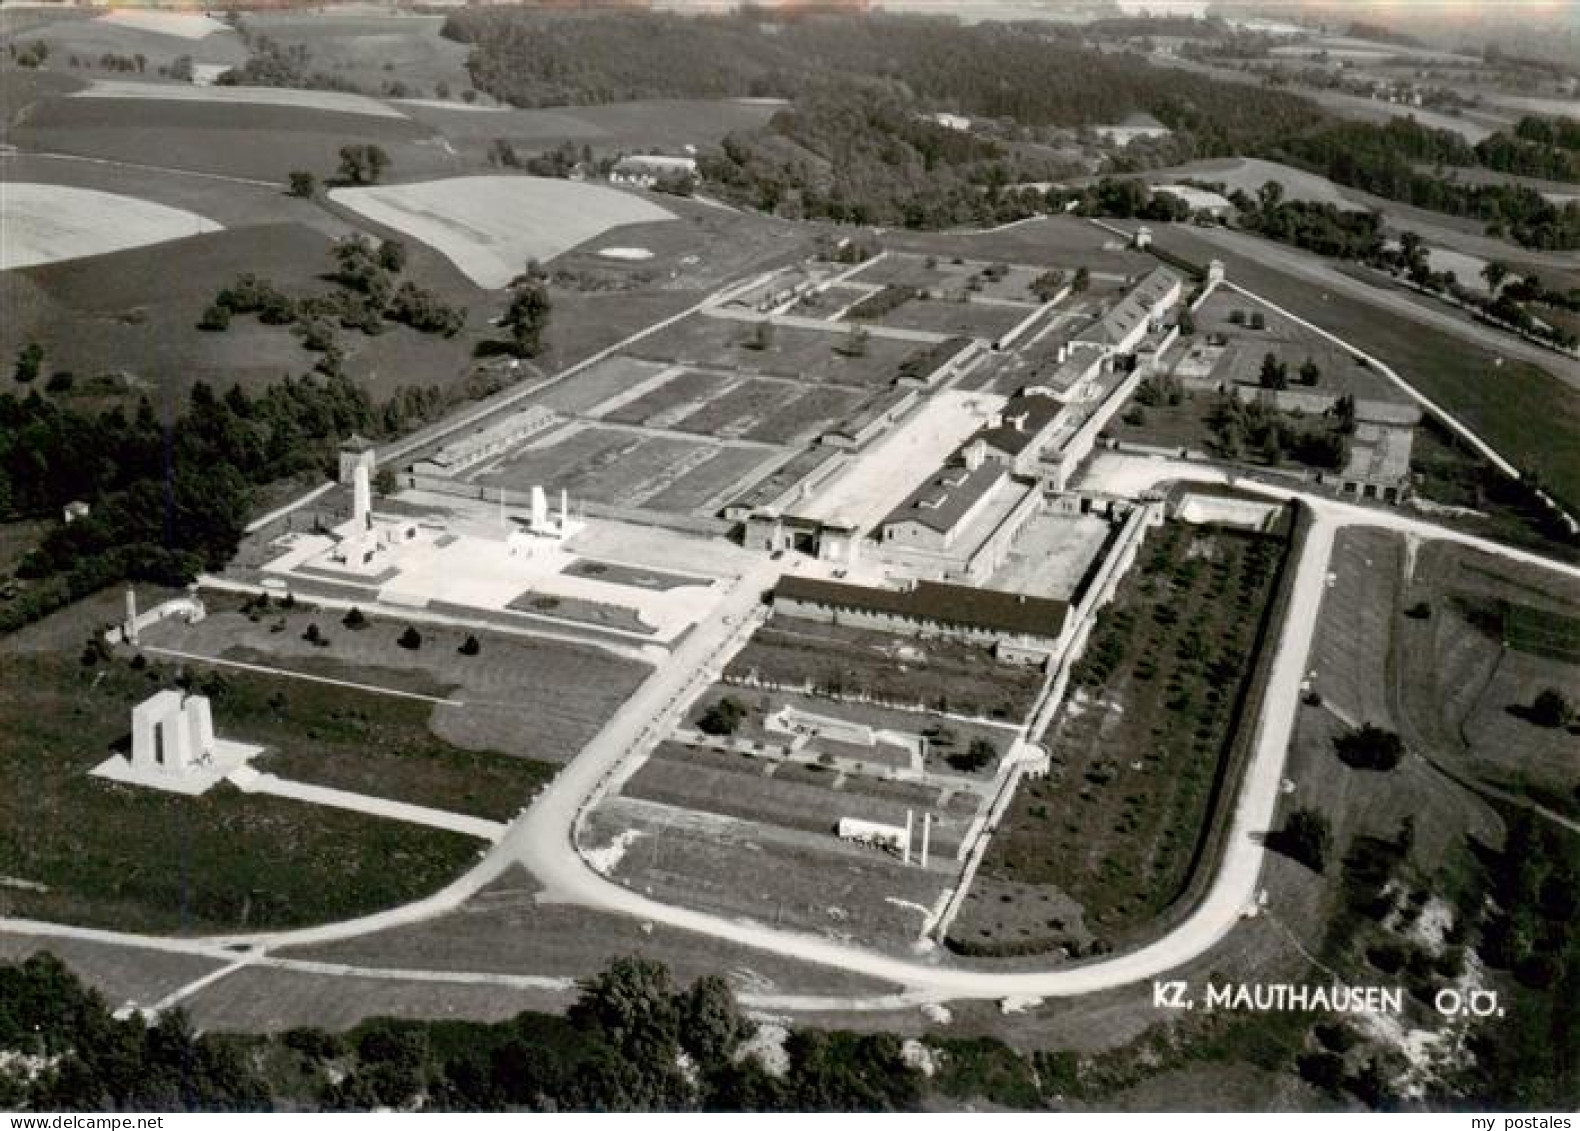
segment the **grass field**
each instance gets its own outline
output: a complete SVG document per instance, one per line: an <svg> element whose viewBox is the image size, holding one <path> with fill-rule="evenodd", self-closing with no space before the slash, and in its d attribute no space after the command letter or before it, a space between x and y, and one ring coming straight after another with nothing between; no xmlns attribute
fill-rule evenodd
<svg viewBox="0 0 1580 1131"><path fill-rule="evenodd" d="M851 357L837 351L844 343L844 334L787 326L774 326L766 349L752 348L753 326L734 320L695 315L639 341L628 350L632 355L656 360L723 367L805 381L864 387L886 385L894 379L902 362L919 348L915 343L873 337L869 339L863 356Z"/></svg>
<svg viewBox="0 0 1580 1131"><path fill-rule="evenodd" d="M578 415L589 412L604 402L629 391L658 376L666 368L662 364L642 361L621 356L615 356L599 361L536 399L538 403L566 415Z"/></svg>
<svg viewBox="0 0 1580 1131"><path fill-rule="evenodd" d="M140 102L170 102L212 104L230 107L269 106L391 119L403 119L405 115L387 104L357 95L332 91L287 89L264 86L199 86L182 83L157 83L110 80L95 80L86 90L73 94L74 98L94 100L113 100L124 99Z"/></svg>
<svg viewBox="0 0 1580 1131"><path fill-rule="evenodd" d="M640 197L601 186L547 178L518 176L475 176L409 184L332 190L331 199L370 220L435 247L479 286L490 289L502 287L525 270L528 260L548 261L568 250L623 225L673 219L673 213Z"/></svg>
<svg viewBox="0 0 1580 1131"><path fill-rule="evenodd" d="M1291 387L1298 391L1309 388L1299 383L1298 370L1309 357L1321 372L1313 391L1400 403L1408 400L1396 386L1362 364L1349 351L1232 291L1215 291L1195 312L1197 341L1204 341L1207 335L1216 334L1226 339L1229 346L1212 376L1219 380L1256 384L1264 355L1271 352L1287 366ZM1262 316L1263 328L1256 329L1247 324L1253 314ZM1238 324L1232 320L1238 314L1241 320Z"/></svg>
<svg viewBox="0 0 1580 1131"><path fill-rule="evenodd" d="M688 145L714 145L731 132L753 129L765 123L779 108L731 100L658 100L546 109L507 109L490 112L473 112L430 105L402 104L403 111L443 131L456 150L480 162L494 139L504 138L521 154L545 153L569 141L578 147L586 145L601 154L624 152L676 152Z"/></svg>
<svg viewBox="0 0 1580 1131"><path fill-rule="evenodd" d="M1539 725L1528 710L1540 691L1551 687L1574 701L1580 691L1580 586L1556 574L1500 561L1441 543L1429 543L1418 552L1409 582L1375 594L1369 604L1391 627L1387 709L1411 747L1462 777L1530 798L1572 816L1580 815L1580 770L1574 729ZM1376 540L1359 544L1375 559ZM1425 610L1425 616L1403 614Z"/></svg>
<svg viewBox="0 0 1580 1131"><path fill-rule="evenodd" d="M835 968L805 964L630 917L597 913L571 904L538 900L539 890L522 871L512 870L490 885L457 912L419 923L339 942L287 951L287 956L388 968L484 971L579 977L601 970L613 956L642 955L661 959L683 981L709 973L724 975L736 988L806 993L879 992L889 987Z"/></svg>
<svg viewBox="0 0 1580 1131"><path fill-rule="evenodd" d="M382 93L391 82L400 81L412 97L429 98L438 82L447 84L456 98L471 85L465 67L467 48L438 34L444 17L370 8L355 10L326 8L247 12L243 18L251 30L283 44L303 44L309 51L311 68L374 95Z"/></svg>
<svg viewBox="0 0 1580 1131"><path fill-rule="evenodd" d="M467 631L431 625L422 626L423 647L414 651L396 645L405 622L369 617L369 626L359 631L342 627L339 614L300 607L288 611L275 608L251 618L236 611L234 601L210 601L214 611L201 623L190 626L167 620L144 636L148 643L205 656L249 655L255 662L426 694L436 687L451 688L464 707L432 706L423 710L430 729L450 745L474 752L495 752L558 765L574 756L647 675L647 666L596 648L553 641L478 633L483 652L472 658L458 652ZM330 642L325 648L304 640L307 625L315 623ZM520 796L499 800L513 812ZM359 678L357 672L377 673L377 679Z"/></svg>
<svg viewBox="0 0 1580 1131"><path fill-rule="evenodd" d="M1402 333L1398 316L1338 293L1328 293L1319 307L1310 307L1311 286L1279 271L1206 242L1176 225L1156 233L1156 245L1200 264L1217 257L1225 261L1231 277L1289 309L1305 310L1314 322L1386 361L1407 381L1455 415L1517 465L1532 468L1565 500L1580 500L1580 394L1540 369L1520 361L1495 359L1490 352L1420 324L1412 324Z"/></svg>
<svg viewBox="0 0 1580 1131"><path fill-rule="evenodd" d="M1042 272L1040 268L965 259L956 264L955 257L928 256L892 251L882 257L874 260L853 277L854 282L879 285L894 284L929 292L935 299L957 299L975 295L985 298L1028 303L1039 303L1030 286ZM988 267L995 267L996 278L985 272Z"/></svg>
<svg viewBox="0 0 1580 1131"><path fill-rule="evenodd" d="M882 325L957 336L995 340L1023 321L1032 311L1032 307L999 305L951 300L914 299L905 303L877 321Z"/></svg>
<svg viewBox="0 0 1580 1131"><path fill-rule="evenodd" d="M462 168L460 159L447 153L428 127L398 115L389 117L289 105L127 97L67 97L44 100L31 108L24 122L11 128L9 139L24 149L267 181L284 186L289 172L303 169L326 179L337 175L339 148L352 141L378 143L391 157L390 175L404 178L453 174Z"/></svg>
<svg viewBox="0 0 1580 1131"><path fill-rule="evenodd" d="M217 292L248 270L299 296L331 289L320 276L329 267L332 244L327 236L305 224L285 223L235 229L171 241L152 254L142 249L0 273L0 300L8 314L0 325L0 350L12 357L24 342L37 341L44 349L46 371L72 371L80 391L90 388L96 378L113 374L109 389L181 400L193 381L204 380L220 389L237 382L254 391L284 376L305 373L317 360L287 328L266 326L251 318L238 318L222 333L201 333L194 326ZM472 308L479 329L448 339L393 325L376 338L345 331L338 336L347 351L346 372L380 399L404 384L458 384L472 371L471 346L477 334L488 334L483 308ZM406 275L457 302L478 294L462 281L446 285L445 273L415 254Z"/></svg>
<svg viewBox="0 0 1580 1131"><path fill-rule="evenodd" d="M1153 535L1100 621L1072 677L1070 698L1042 740L1053 753L1048 778L1023 782L983 861L982 878L1057 889L1080 905L1087 929L1106 938L1157 918L1185 889L1215 815L1213 804L1239 720L1239 701L1250 678L1260 622L1271 598L1285 545L1276 539L1173 523ZM1014 943L1021 924L997 913L999 906L1015 907L1016 898L986 901L958 919L951 936L973 944Z"/></svg>
<svg viewBox="0 0 1580 1131"><path fill-rule="evenodd" d="M920 232L889 232L884 235L884 246L921 255L934 255L946 261L958 256L968 259L1073 271L1082 264L1094 273L1144 274L1157 264L1153 257L1128 249L1122 240L1080 219L1059 215L980 233Z"/></svg>
<svg viewBox="0 0 1580 1131"><path fill-rule="evenodd" d="M0 675L0 715L9 738L1 764L0 874L45 886L46 891L16 890L7 894L12 913L127 930L199 930L296 925L347 917L417 898L452 878L475 857L479 842L457 835L265 796L246 796L224 783L197 799L104 782L86 775L128 731L130 707L157 688L159 678L132 671L123 661L92 671L79 664L74 647L69 654L9 656ZM250 738L272 721L300 741L319 728L329 729L353 697L308 694L293 688L276 698L262 681L229 677L214 703L220 733ZM310 740L325 750L358 745L343 732Z"/></svg>
<svg viewBox="0 0 1580 1131"><path fill-rule="evenodd" d="M916 705L1020 723L1029 710L1041 682L1041 673L1030 667L998 663L986 649L959 642L939 639L926 640L780 617L759 628L725 669L731 678L754 678L782 685L801 686L842 695L866 695L880 701L904 705Z"/></svg>
<svg viewBox="0 0 1580 1131"><path fill-rule="evenodd" d="M830 828L815 834L749 820L745 821L651 805L620 797L599 808L590 819L586 842L596 845L620 834L638 833L612 874L625 885L663 900L792 929L882 946L903 953L918 937L928 908L937 900L948 880L937 871L905 866L886 853L837 841ZM732 774L721 786L754 793L759 784ZM814 790L802 804L827 804L827 790ZM870 800L861 799L858 812L871 813Z"/></svg>

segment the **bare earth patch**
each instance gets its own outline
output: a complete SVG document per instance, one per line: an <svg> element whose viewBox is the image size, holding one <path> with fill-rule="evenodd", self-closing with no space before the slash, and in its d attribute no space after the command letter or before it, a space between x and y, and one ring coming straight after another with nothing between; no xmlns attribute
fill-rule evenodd
<svg viewBox="0 0 1580 1131"><path fill-rule="evenodd" d="M0 270L80 258L222 230L221 225L196 213L118 194L54 185L6 182L0 185L0 229L6 236L0 243Z"/></svg>

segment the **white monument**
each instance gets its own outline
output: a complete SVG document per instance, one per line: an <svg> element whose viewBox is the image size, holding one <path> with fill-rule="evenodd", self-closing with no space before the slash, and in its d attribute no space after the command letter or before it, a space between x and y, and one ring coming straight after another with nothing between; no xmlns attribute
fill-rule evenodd
<svg viewBox="0 0 1580 1131"><path fill-rule="evenodd" d="M133 708L130 758L114 755L92 771L93 776L190 795L201 794L262 751L261 747L221 739L215 736L209 699L168 689L160 691Z"/></svg>
<svg viewBox="0 0 1580 1131"><path fill-rule="evenodd" d="M353 520L357 530L372 530L371 490L371 482L369 464L360 463L355 466L353 473Z"/></svg>

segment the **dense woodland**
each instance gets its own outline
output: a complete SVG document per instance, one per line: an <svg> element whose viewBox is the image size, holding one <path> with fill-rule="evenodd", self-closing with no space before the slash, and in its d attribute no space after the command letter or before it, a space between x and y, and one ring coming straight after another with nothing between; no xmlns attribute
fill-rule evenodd
<svg viewBox="0 0 1580 1131"><path fill-rule="evenodd" d="M1473 185L1453 179L1452 167L1470 167L1553 180L1580 180L1574 125L1531 118L1472 147L1456 134L1401 119L1384 126L1337 121L1302 96L1151 66L1140 54L1092 49L1079 31L1054 25L958 25L952 21L909 17L808 16L770 21L756 14L701 18L652 13L558 16L513 7L462 10L446 18L445 34L472 47L468 65L477 88L520 106L598 103L640 98L781 96L793 104L762 129L733 135L705 168L707 179L733 201L794 217L926 227L1016 219L1039 211L1044 202L1012 186L1068 177L1074 170L1034 142L1048 127L1075 130L1149 113L1174 132L1126 151L1116 168L1162 165L1198 158L1254 154L1308 168L1345 185L1448 214L1474 217L1525 246L1548 249L1580 248L1580 206L1556 207L1531 188L1511 184ZM978 119L973 136L954 136L925 117L943 110Z"/></svg>
<svg viewBox="0 0 1580 1131"><path fill-rule="evenodd" d="M445 34L473 47L468 63L476 87L516 105L535 106L608 102L634 98L771 96L795 99L835 82L860 77L897 86L920 108L1012 121L1026 127L1113 124L1136 112L1150 112L1170 127L1193 135L1201 155L1228 153L1230 146L1315 124L1322 116L1310 102L1292 95L1223 84L1191 74L1151 67L1138 55L1089 51L1075 30L1049 24L962 26L947 18L818 16L768 22L752 16L690 18L656 13L557 17L514 7L460 10L446 19Z"/></svg>
<svg viewBox="0 0 1580 1131"><path fill-rule="evenodd" d="M719 154L705 157L700 168L711 189L734 202L792 218L830 219L842 222L923 228L1017 219L1043 210L1042 194L1008 190L1014 183L1047 179L1067 169L1053 162L1017 156L998 143L945 127L917 115L898 89L851 85L821 89L776 115L765 129L727 138Z"/></svg>

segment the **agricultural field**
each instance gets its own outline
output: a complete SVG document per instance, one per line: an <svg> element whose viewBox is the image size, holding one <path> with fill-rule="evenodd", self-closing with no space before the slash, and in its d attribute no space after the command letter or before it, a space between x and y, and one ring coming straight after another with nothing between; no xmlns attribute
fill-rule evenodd
<svg viewBox="0 0 1580 1131"><path fill-rule="evenodd" d="M481 161L496 138L505 140L524 156L549 151L568 143L590 147L596 155L623 152L676 152L688 145L702 146L716 144L732 132L751 130L766 123L781 107L758 102L727 100L655 100L544 109L520 109L491 106L482 111L461 102L437 103L431 100L398 103L403 111L439 129L453 146L468 157Z"/></svg>
<svg viewBox="0 0 1580 1131"><path fill-rule="evenodd" d="M400 120L406 115L384 103L358 95L331 91L292 89L261 86L199 86L179 83L165 84L112 80L95 80L86 89L71 94L70 98L90 100L131 100L136 102L191 103L229 107L244 106L266 106Z"/></svg>
<svg viewBox="0 0 1580 1131"><path fill-rule="evenodd" d="M127 83L112 97L55 97L33 104L23 121L9 129L8 140L24 150L82 156L137 166L152 165L168 169L262 182L283 187L291 170L310 171L325 181L337 175L340 147L352 142L379 144L391 158L390 175L406 178L452 176L464 167L428 128L401 115L323 108L329 92L274 91L267 88L185 87ZM246 101L227 100L224 91L259 92ZM131 91L183 92L172 98L125 93ZM313 98L309 104L284 100L286 94ZM383 104L361 99L357 104L388 110Z"/></svg>
<svg viewBox="0 0 1580 1131"><path fill-rule="evenodd" d="M778 616L759 628L726 667L726 676L733 680L757 680L785 687L803 687L816 693L864 696L883 703L944 709L956 714L1020 723L1029 711L1042 680L1041 673L1030 667L998 663L986 649L959 641L920 639Z"/></svg>
<svg viewBox="0 0 1580 1131"><path fill-rule="evenodd" d="M151 81L161 69L183 55L192 57L194 64L235 65L245 61L247 51L240 38L225 25L201 13L120 9L99 14L58 6L26 10L35 26L23 28L16 22L24 9L8 9L4 33L23 43L41 42L50 49L50 67L75 76L89 77L112 74L99 66L101 56L145 57L144 75ZM81 66L70 65L74 55Z"/></svg>
<svg viewBox="0 0 1580 1131"><path fill-rule="evenodd" d="M188 236L220 230L219 224L203 216L132 197L87 189L30 183L6 182L0 185L0 224L6 235L0 250L0 271L93 256L129 248L145 247Z"/></svg>
<svg viewBox="0 0 1580 1131"><path fill-rule="evenodd" d="M426 243L441 252L481 288L498 289L523 272L529 260L545 261L622 225L674 219L674 214L637 196L601 186L541 177L477 176L392 186L333 189L329 198L369 220Z"/></svg>
<svg viewBox="0 0 1580 1131"><path fill-rule="evenodd" d="M1184 893L1233 791L1231 766L1259 646L1287 546L1282 538L1173 523L1152 534L1112 605L1105 609L1072 676L1068 702L1041 740L1052 753L1052 772L1044 779L1023 781L991 843L976 881L981 899L965 908L951 929L951 944L969 953L1026 953L1072 942L1062 929L1031 932L1021 908L1035 888L1047 888L1079 904L1083 927L1105 942L1156 920Z"/></svg>
<svg viewBox="0 0 1580 1131"><path fill-rule="evenodd" d="M627 352L639 357L684 364L713 366L807 382L862 387L888 386L894 380L902 363L921 348L917 343L870 336L860 353L848 350L848 333L777 325L766 332L743 320L702 315L688 317L633 344Z"/></svg>
<svg viewBox="0 0 1580 1131"><path fill-rule="evenodd" d="M300 44L309 50L309 68L372 96L391 93L391 83L401 84L393 92L419 99L435 98L435 87L444 83L457 99L455 107L468 106L458 98L471 84L465 66L467 47L439 35L443 16L364 8L352 10L341 8L249 11L242 17L249 31L285 45Z"/></svg>
<svg viewBox="0 0 1580 1131"><path fill-rule="evenodd" d="M1342 210L1365 210L1348 197L1349 190L1336 185L1328 178L1276 162L1253 158L1230 157L1198 160L1182 165L1150 171L1145 179L1152 184L1172 184L1187 179L1205 183L1222 183L1224 196L1239 190L1254 198L1267 182L1276 182L1282 190L1283 199L1331 205Z"/></svg>

